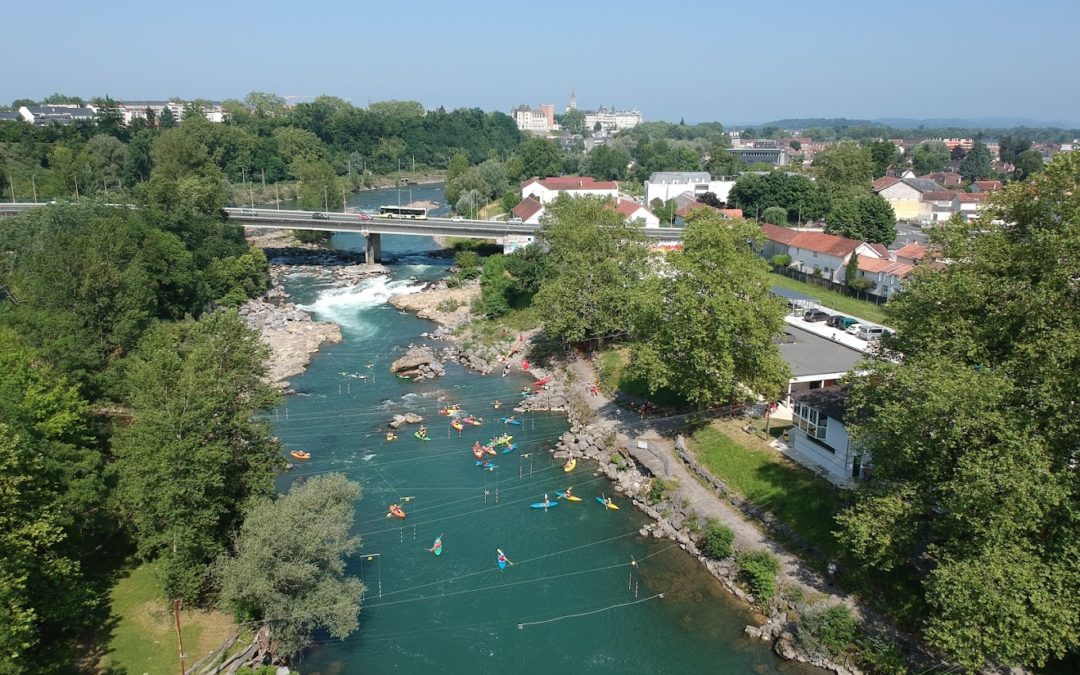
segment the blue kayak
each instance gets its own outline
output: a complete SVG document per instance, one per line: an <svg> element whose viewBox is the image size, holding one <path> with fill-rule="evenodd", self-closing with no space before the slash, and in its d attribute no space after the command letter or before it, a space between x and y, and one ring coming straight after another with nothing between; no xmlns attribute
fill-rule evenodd
<svg viewBox="0 0 1080 675"><path fill-rule="evenodd" d="M502 454L508 454L513 451L517 447L513 444L507 444L507 446L502 450Z"/></svg>
<svg viewBox="0 0 1080 675"><path fill-rule="evenodd" d="M558 501L549 501L545 502L541 502L535 503L530 504L530 508L539 509L545 509L554 507L558 505Z"/></svg>
<svg viewBox="0 0 1080 675"><path fill-rule="evenodd" d="M477 461L476 466L482 467L486 469L493 469L498 466L495 464L489 463L485 463L481 461Z"/></svg>
<svg viewBox="0 0 1080 675"><path fill-rule="evenodd" d="M513 419L506 417L501 418L501 420L504 424L521 425L521 420Z"/></svg>

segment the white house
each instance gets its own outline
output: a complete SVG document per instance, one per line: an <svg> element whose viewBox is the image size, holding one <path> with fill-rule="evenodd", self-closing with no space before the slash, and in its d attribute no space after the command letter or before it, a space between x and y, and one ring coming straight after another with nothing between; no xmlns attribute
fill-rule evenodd
<svg viewBox="0 0 1080 675"><path fill-rule="evenodd" d="M790 438L788 456L840 487L850 487L855 481L863 476L871 458L852 444L845 425L846 401L849 391L849 386L828 386L794 393L792 397L793 413L793 425L789 433Z"/></svg>
<svg viewBox="0 0 1080 675"><path fill-rule="evenodd" d="M654 199L667 201L685 193L691 193L695 199L707 192L713 192L721 202L726 202L730 191L735 184L735 180L713 180L708 172L654 172L644 184L645 204L651 204Z"/></svg>
<svg viewBox="0 0 1080 675"><path fill-rule="evenodd" d="M95 108L89 107L83 107L73 104L66 104L62 105L38 106L21 106L18 111L23 120L37 126L46 126L52 124L66 125L74 121L94 121L96 114Z"/></svg>
<svg viewBox="0 0 1080 675"><path fill-rule="evenodd" d="M592 195L608 197L614 199L618 199L618 183L614 181L597 181L590 177L563 176L565 177L532 178L521 184L521 192L522 200L531 197L543 204L547 204L555 200L559 194L568 194L572 196Z"/></svg>
<svg viewBox="0 0 1080 675"><path fill-rule="evenodd" d="M545 211L544 205L532 196L524 199L512 209L511 213L512 217L520 219L523 224L529 224L538 225L542 216Z"/></svg>
<svg viewBox="0 0 1080 675"><path fill-rule="evenodd" d="M625 217L627 221L632 222L636 221L642 226L649 228L657 228L661 225L658 217L643 206L632 201L624 199L619 199L615 206L616 211Z"/></svg>
<svg viewBox="0 0 1080 675"><path fill-rule="evenodd" d="M972 220L981 212L987 203L989 193L985 192L977 192L975 193L956 193L953 202L953 210L963 215L966 220Z"/></svg>
<svg viewBox="0 0 1080 675"><path fill-rule="evenodd" d="M554 117L554 106L550 104L539 104L537 111L526 105L519 106L512 109L511 116L515 121L519 130L533 132L546 132L556 128Z"/></svg>
<svg viewBox="0 0 1080 675"><path fill-rule="evenodd" d="M930 215L930 210L923 198L924 193L941 191L942 187L934 181L924 178L887 176L875 180L872 185L872 190L878 194L892 206L897 220L911 220L915 221L928 219Z"/></svg>
<svg viewBox="0 0 1080 675"><path fill-rule="evenodd" d="M867 290L878 296L889 297L901 289L904 282L915 267L910 264L890 260L858 257L857 266L858 270L856 275L858 279L869 281L875 285Z"/></svg>
<svg viewBox="0 0 1080 675"><path fill-rule="evenodd" d="M785 254L791 257L791 267L806 274L817 274L837 283L843 283L845 276L845 267L853 253L857 253L860 259L888 259L888 252L885 247L855 240L814 230L798 230L767 224L761 227L768 243L763 253L768 259L777 254Z"/></svg>

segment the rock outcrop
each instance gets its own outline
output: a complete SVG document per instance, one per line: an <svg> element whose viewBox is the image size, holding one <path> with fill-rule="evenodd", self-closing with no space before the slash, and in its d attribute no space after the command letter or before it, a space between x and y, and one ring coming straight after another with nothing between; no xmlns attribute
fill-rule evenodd
<svg viewBox="0 0 1080 675"><path fill-rule="evenodd" d="M404 356L393 362L390 367L390 371L395 374L416 380L425 379L433 379L444 374L445 370L432 349L426 346L410 345Z"/></svg>
<svg viewBox="0 0 1080 675"><path fill-rule="evenodd" d="M319 322L313 321L308 313L287 302L278 305L267 301L263 298L254 299L239 308L238 313L249 327L259 332L262 339L269 347L270 353L266 363L267 371L267 380L275 386L284 389L288 387L287 378L300 374L304 371L312 356L325 342L338 343L342 340L340 328L336 323ZM279 289L271 289L270 297L281 297L285 293Z"/></svg>
<svg viewBox="0 0 1080 675"><path fill-rule="evenodd" d="M406 413L404 414L395 414L391 422L388 423L388 426L395 429L407 424L419 424L424 420L421 416L414 413Z"/></svg>

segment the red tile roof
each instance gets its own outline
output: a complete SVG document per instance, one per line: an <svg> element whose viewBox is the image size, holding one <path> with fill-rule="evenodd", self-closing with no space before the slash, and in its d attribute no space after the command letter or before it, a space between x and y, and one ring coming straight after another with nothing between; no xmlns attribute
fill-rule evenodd
<svg viewBox="0 0 1080 675"><path fill-rule="evenodd" d="M926 192L921 195L921 200L925 202L936 201L951 201L954 197L960 193L956 191L944 190L934 191Z"/></svg>
<svg viewBox="0 0 1080 675"><path fill-rule="evenodd" d="M790 244L800 232L783 227L769 224L765 224L760 227L766 238L772 241L783 244Z"/></svg>
<svg viewBox="0 0 1080 675"><path fill-rule="evenodd" d="M894 176L884 176L873 181L872 188L873 192L879 192L897 183L901 182L901 178Z"/></svg>
<svg viewBox="0 0 1080 675"><path fill-rule="evenodd" d="M523 200L516 206L512 210L512 215L519 218L523 221L527 220L543 209L543 205L538 201L530 197Z"/></svg>
<svg viewBox="0 0 1080 675"><path fill-rule="evenodd" d="M914 269L913 265L886 260L860 257L857 265L859 270L870 273L878 273L882 272L902 278L906 276Z"/></svg>
<svg viewBox="0 0 1080 675"><path fill-rule="evenodd" d="M725 209L720 209L721 214L729 218L736 219L741 219L744 217L743 210L738 208L727 208Z"/></svg>
<svg viewBox="0 0 1080 675"><path fill-rule="evenodd" d="M895 251L895 255L899 258L902 257L914 260L921 260L927 255L927 247L917 242L910 242Z"/></svg>
<svg viewBox="0 0 1080 675"><path fill-rule="evenodd" d="M621 199L616 202L615 210L625 217L629 218L635 215L639 209L643 209L645 208L641 205L629 200L623 200Z"/></svg>
<svg viewBox="0 0 1080 675"><path fill-rule="evenodd" d="M534 183L538 183L549 190L561 191L580 190L618 190L618 183L614 181L597 181L591 177L563 176L562 177L532 178L522 183L522 188Z"/></svg>
<svg viewBox="0 0 1080 675"><path fill-rule="evenodd" d="M868 242L867 245L871 248L883 259L888 259L889 255L887 247L883 244L871 243Z"/></svg>
<svg viewBox="0 0 1080 675"><path fill-rule="evenodd" d="M1004 184L999 180L985 180L983 181L974 181L974 185L977 185L981 189L985 191L990 191L1002 189Z"/></svg>
<svg viewBox="0 0 1080 675"><path fill-rule="evenodd" d="M766 237L772 241L803 249L843 258L858 248L863 242L818 231L798 231L787 228L767 224L762 226L762 230Z"/></svg>
<svg viewBox="0 0 1080 675"><path fill-rule="evenodd" d="M986 201L990 195L982 191L981 193L956 193L956 199L962 203L978 203Z"/></svg>

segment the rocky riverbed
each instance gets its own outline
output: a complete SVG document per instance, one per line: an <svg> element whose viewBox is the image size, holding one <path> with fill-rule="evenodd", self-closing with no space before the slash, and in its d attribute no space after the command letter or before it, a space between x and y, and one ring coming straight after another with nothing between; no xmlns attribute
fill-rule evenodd
<svg viewBox="0 0 1080 675"><path fill-rule="evenodd" d="M420 292L404 295L394 296L389 301L391 305L404 311L415 312L419 318L433 321L450 329L471 320L471 306L480 294L479 283L471 283L455 288L449 288L444 280L427 284Z"/></svg>

